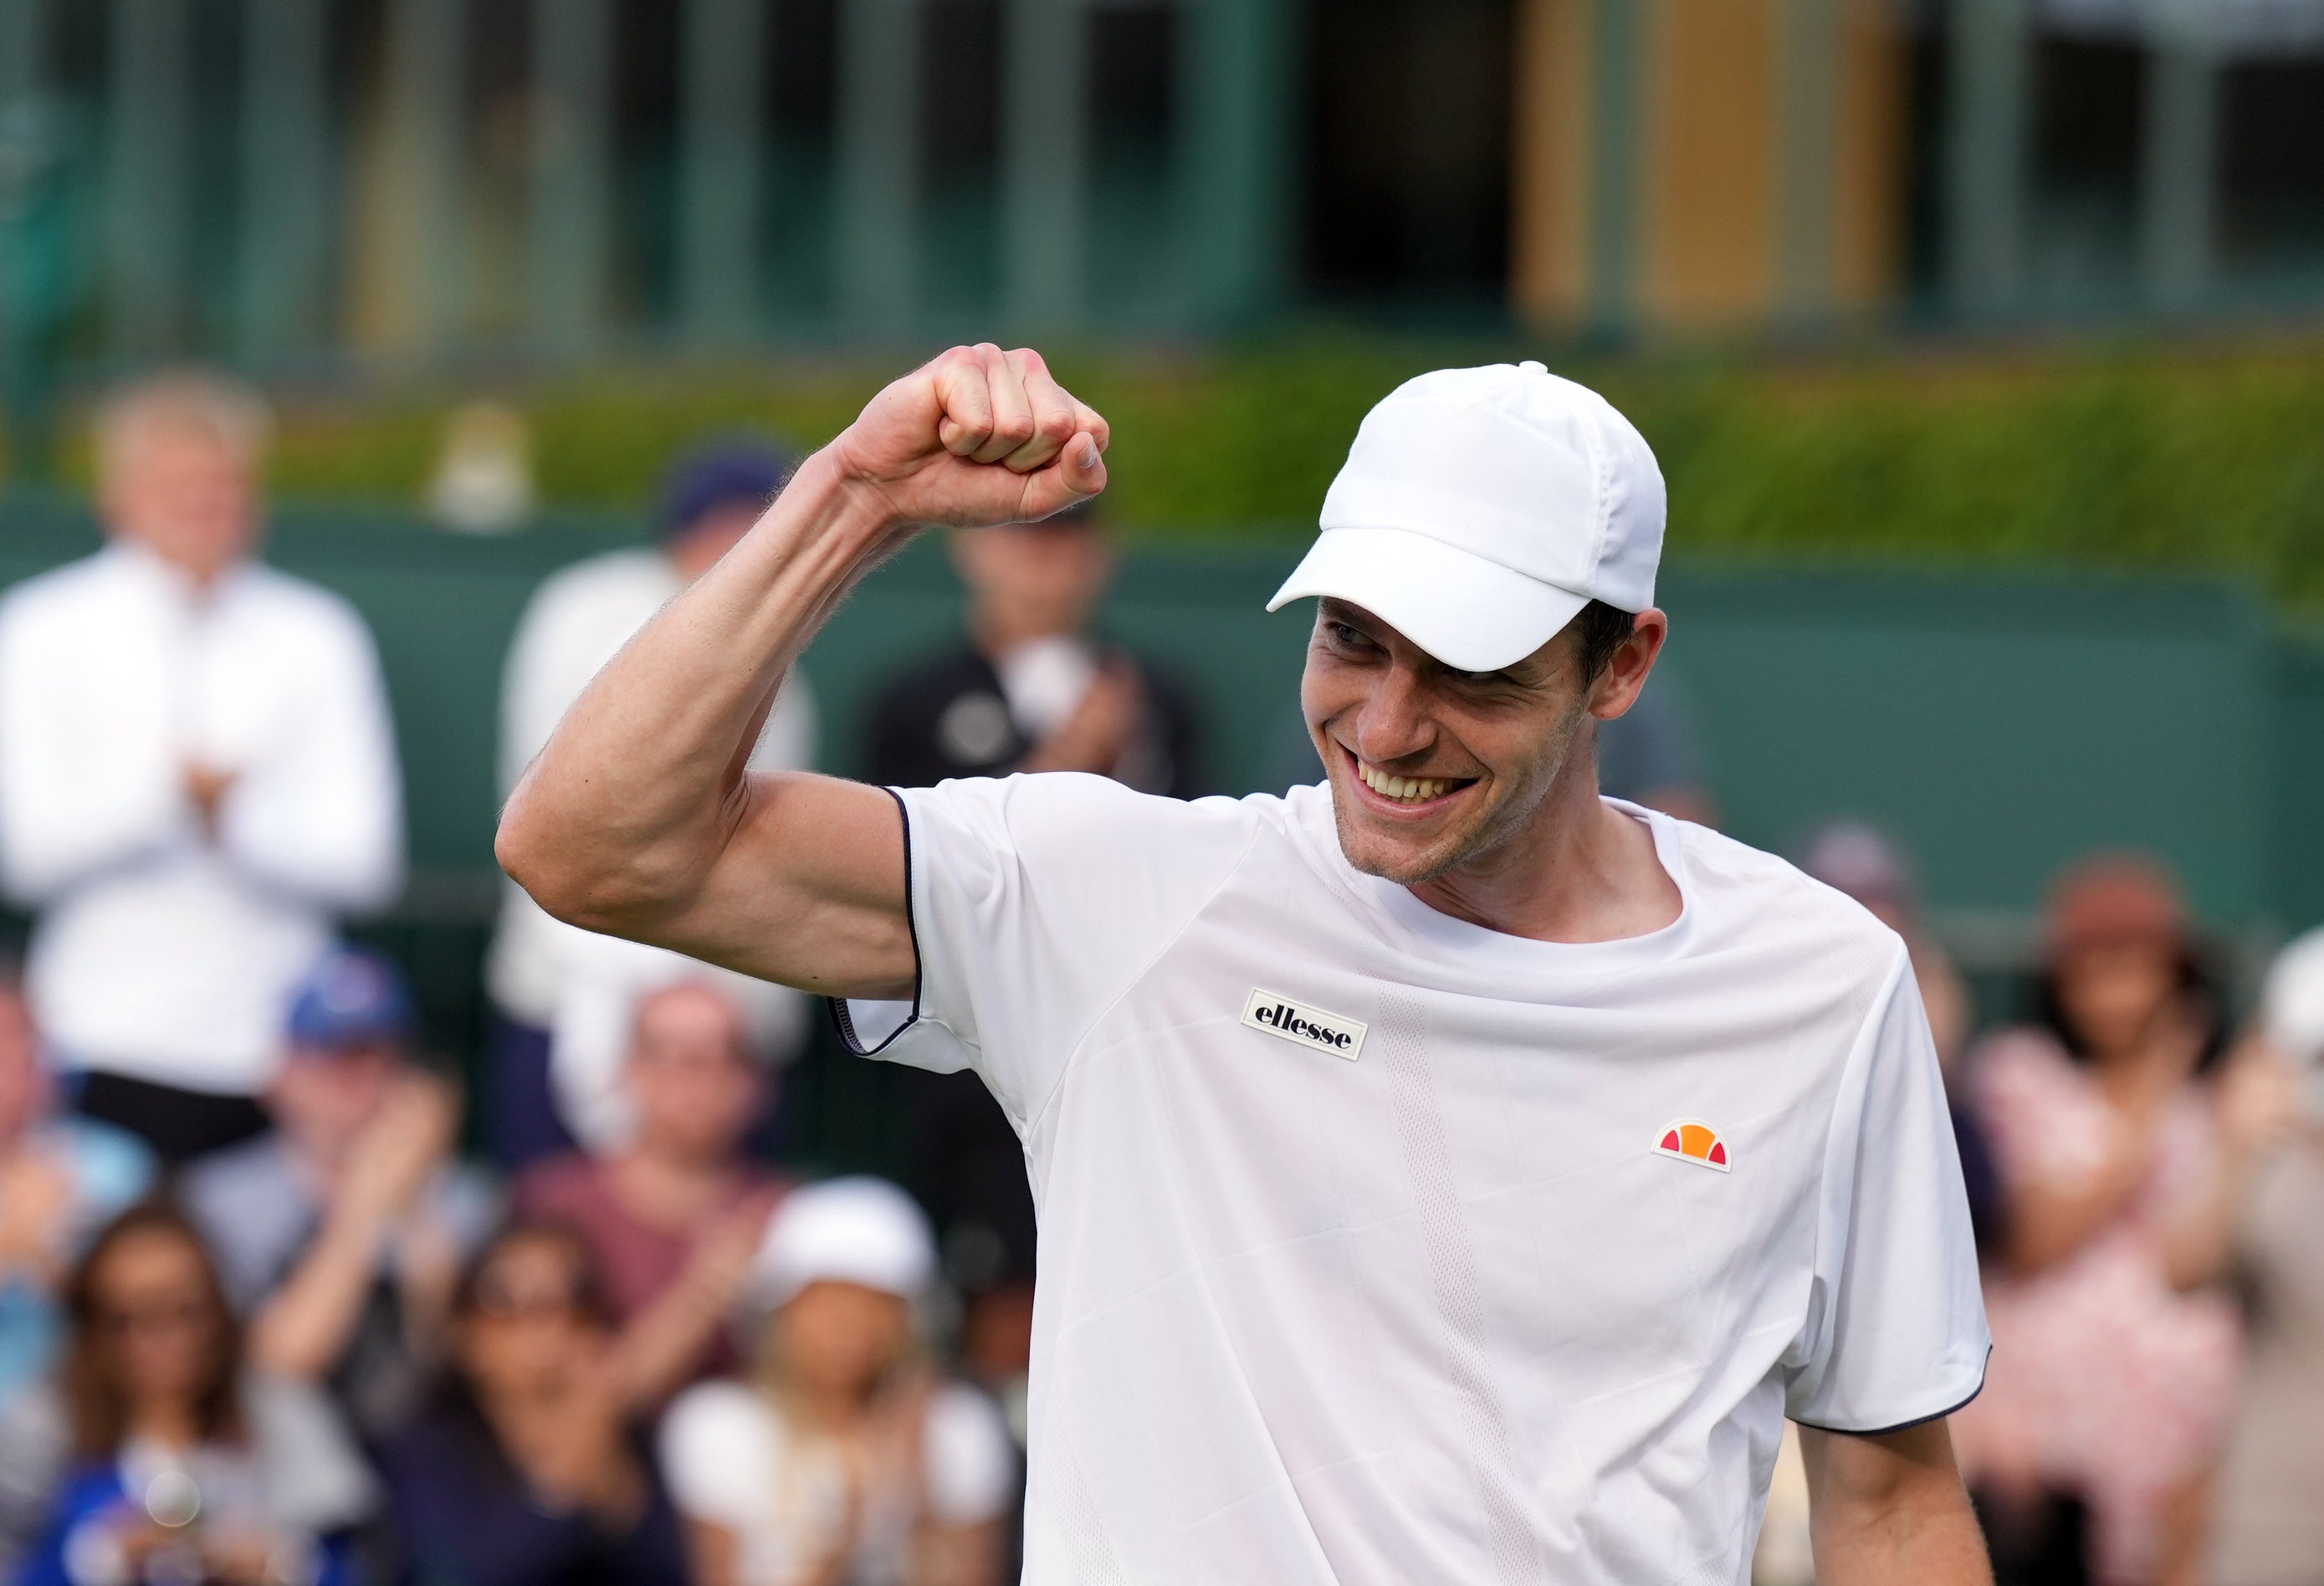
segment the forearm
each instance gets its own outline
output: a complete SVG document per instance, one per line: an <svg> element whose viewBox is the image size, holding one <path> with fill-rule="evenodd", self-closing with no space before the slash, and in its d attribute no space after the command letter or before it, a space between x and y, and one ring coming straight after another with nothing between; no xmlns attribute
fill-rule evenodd
<svg viewBox="0 0 2324 1586"><path fill-rule="evenodd" d="M1811 1527L1817 1586L1991 1586L1992 1577L1983 1538L1965 1494L1951 1501L1922 1506L1902 1506L1858 1524L1819 1518Z"/></svg>
<svg viewBox="0 0 2324 1586"><path fill-rule="evenodd" d="M647 934L699 883L741 817L742 770L757 729L786 670L856 580L889 547L899 529L878 494L844 482L827 450L809 459L770 510L735 549L646 627L590 684L518 786L502 822L499 851L503 865L551 912L584 925L624 934Z"/></svg>
<svg viewBox="0 0 2324 1586"><path fill-rule="evenodd" d="M658 1409L687 1379L724 1319L723 1313L693 1291L693 1286L681 1278L635 1315L623 1329L615 1347L614 1364L625 1405L640 1412Z"/></svg>
<svg viewBox="0 0 2324 1586"><path fill-rule="evenodd" d="M282 1375L311 1380L326 1377L338 1360L359 1321L377 1271L379 1256L386 1231L384 1219L342 1209L333 1212L309 1249L281 1287L257 1314L250 1339L252 1356L261 1366Z"/></svg>

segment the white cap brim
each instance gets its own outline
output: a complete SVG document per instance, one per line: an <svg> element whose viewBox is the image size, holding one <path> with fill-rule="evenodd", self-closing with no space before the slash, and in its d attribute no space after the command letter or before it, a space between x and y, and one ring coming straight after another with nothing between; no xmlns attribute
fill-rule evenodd
<svg viewBox="0 0 2324 1586"><path fill-rule="evenodd" d="M1545 644L1587 604L1591 597L1535 578L1426 535L1400 529L1336 528L1324 530L1267 607L1269 612L1302 597L1330 597L1351 602L1380 619L1430 656L1458 671L1491 672L1513 665Z"/></svg>

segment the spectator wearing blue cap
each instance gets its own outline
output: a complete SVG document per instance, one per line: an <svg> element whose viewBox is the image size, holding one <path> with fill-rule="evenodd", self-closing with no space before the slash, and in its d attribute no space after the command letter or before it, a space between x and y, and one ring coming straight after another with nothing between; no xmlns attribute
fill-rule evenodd
<svg viewBox="0 0 2324 1586"><path fill-rule="evenodd" d="M644 623L737 542L780 490L790 461L760 441L727 440L694 451L671 466L662 489L654 545L607 553L566 567L541 584L520 620L503 672L500 765L503 791L511 789L587 683ZM569 986L584 977L596 982L650 985L671 979L657 951L595 937L551 918L513 885L508 888L487 967L487 983L496 1011L484 1097L486 1145L499 1165L511 1171L589 1142L586 1130L559 1111L558 1093L590 1088L587 1078L560 1085L551 1080L557 1038ZM754 770L807 769L813 762L816 722L812 694L796 670L779 693L753 753ZM792 992L737 976L732 988L744 1004L760 1049L779 1058L797 1049L807 1025L804 1002ZM595 1022L613 1032L627 1029L625 1007ZM636 964L604 962L623 953L639 958Z"/></svg>
<svg viewBox="0 0 2324 1586"><path fill-rule="evenodd" d="M184 1175L183 1200L215 1251L229 1298L245 1320L253 1362L280 1375L328 1385L362 1433L374 1440L392 1433L415 1404L433 1364L432 1351L461 1262L488 1231L498 1205L482 1179L451 1160L460 1110L453 1086L415 1061L416 1012L407 982L390 959L365 948L337 948L318 964L299 988L289 1017L285 1057L265 1099L273 1126L255 1139L198 1163Z"/></svg>

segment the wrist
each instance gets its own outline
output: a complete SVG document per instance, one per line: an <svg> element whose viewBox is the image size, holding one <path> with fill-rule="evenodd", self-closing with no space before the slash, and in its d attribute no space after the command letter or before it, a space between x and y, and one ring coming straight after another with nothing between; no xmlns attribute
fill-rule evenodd
<svg viewBox="0 0 2324 1586"><path fill-rule="evenodd" d="M785 496L801 493L801 506L867 551L913 526L875 479L852 463L844 433L802 463L784 489Z"/></svg>

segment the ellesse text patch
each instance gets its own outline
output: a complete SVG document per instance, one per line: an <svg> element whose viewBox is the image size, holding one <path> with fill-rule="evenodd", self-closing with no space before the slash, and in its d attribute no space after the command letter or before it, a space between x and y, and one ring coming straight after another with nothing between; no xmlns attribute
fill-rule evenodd
<svg viewBox="0 0 2324 1586"><path fill-rule="evenodd" d="M1358 1058L1368 1028L1364 1022L1314 1008L1266 990L1253 988L1241 1018L1244 1025L1281 1038L1354 1061Z"/></svg>

